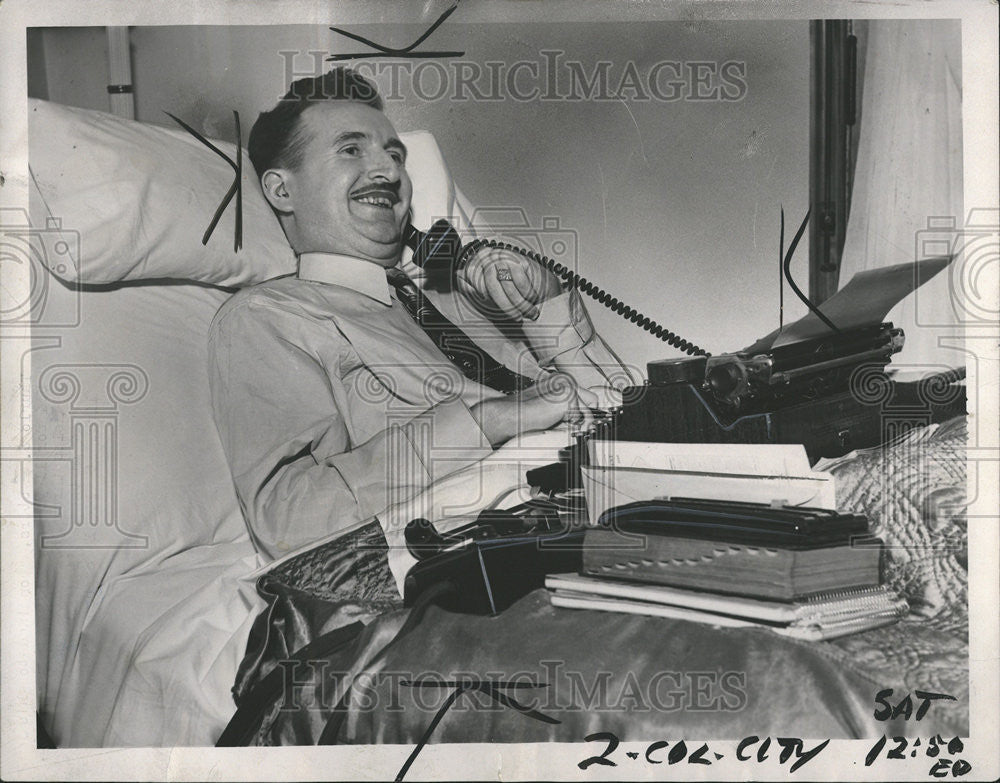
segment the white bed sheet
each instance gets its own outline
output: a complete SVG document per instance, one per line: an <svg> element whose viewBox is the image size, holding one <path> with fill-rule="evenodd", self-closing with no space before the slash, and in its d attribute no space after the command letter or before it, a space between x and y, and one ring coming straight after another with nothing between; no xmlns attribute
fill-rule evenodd
<svg viewBox="0 0 1000 783"><path fill-rule="evenodd" d="M213 746L236 709L230 693L253 620L265 605L255 591L256 577L270 566L254 550L247 537L238 541L191 548L152 566L112 578L100 589L83 624L70 670L61 687L55 709L55 738L60 747ZM453 527L496 499L503 508L523 501L525 469L553 462L571 437L565 427L518 437L481 462L446 477L420 494L380 515L390 548L389 563L399 586L413 561L400 536L407 520L423 515L438 520L443 530Z"/></svg>
<svg viewBox="0 0 1000 783"><path fill-rule="evenodd" d="M81 632L72 666L60 689L54 717L55 740L60 747L212 746L235 711L231 690L253 619L263 606L247 576L262 564L248 539L235 542L196 547L169 558L156 568L115 577L105 585L95 599Z"/></svg>

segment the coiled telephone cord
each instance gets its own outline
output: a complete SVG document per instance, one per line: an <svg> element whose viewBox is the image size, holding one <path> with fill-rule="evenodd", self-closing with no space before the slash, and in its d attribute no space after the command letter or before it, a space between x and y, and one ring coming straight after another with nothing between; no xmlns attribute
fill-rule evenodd
<svg viewBox="0 0 1000 783"><path fill-rule="evenodd" d="M539 253L509 243L488 239L475 239L463 248L462 254L457 265L459 269L481 249L485 247L516 252L527 258L540 264L567 283L591 297L625 319L631 322L672 346L690 355L711 356L708 352L667 329L640 312L617 299L584 277Z"/></svg>

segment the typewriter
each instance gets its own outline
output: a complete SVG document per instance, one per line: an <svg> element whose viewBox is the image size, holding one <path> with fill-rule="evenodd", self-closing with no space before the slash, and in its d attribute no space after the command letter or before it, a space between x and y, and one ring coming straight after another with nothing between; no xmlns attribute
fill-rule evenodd
<svg viewBox="0 0 1000 783"><path fill-rule="evenodd" d="M744 351L723 355L648 362L646 384L624 389L623 406L611 412L561 452L560 462L528 472L528 483L549 492L580 486L579 464L585 464L588 439L680 443L748 443L803 444L811 463L880 444L910 428L944 420L966 412L965 388L956 384L964 377L964 371L944 373L910 383L894 382L885 372L885 367L904 344L904 332L887 322L829 334L760 351Z"/></svg>

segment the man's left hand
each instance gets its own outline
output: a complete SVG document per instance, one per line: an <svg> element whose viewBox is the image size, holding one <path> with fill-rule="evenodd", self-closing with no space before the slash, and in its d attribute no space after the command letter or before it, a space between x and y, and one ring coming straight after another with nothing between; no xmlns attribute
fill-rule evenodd
<svg viewBox="0 0 1000 783"><path fill-rule="evenodd" d="M557 277L536 262L513 251L495 248L484 247L476 253L458 274L458 290L469 297L488 315L505 317L517 321L527 318L533 320L538 317L540 303L562 292Z"/></svg>

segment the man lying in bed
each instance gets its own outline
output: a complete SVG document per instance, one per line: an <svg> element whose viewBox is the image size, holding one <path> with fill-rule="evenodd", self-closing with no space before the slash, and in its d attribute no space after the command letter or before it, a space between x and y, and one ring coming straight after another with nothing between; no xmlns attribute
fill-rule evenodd
<svg viewBox="0 0 1000 783"><path fill-rule="evenodd" d="M609 385L612 374L622 378L622 367L592 327L575 292L564 292L552 274L517 253L486 249L475 256L460 275L459 290L483 310L520 323L523 339L515 374L486 356L476 381L461 374L401 303L413 289L397 268L412 195L404 149L372 84L348 69L337 68L321 77L296 81L275 108L260 115L250 135L249 153L265 194L299 260L298 275L275 279L237 293L217 314L210 335L210 377L215 419L244 512L258 548L273 558L374 516L391 504L416 494L443 476L478 461L518 433L551 427L597 402L586 387Z"/></svg>

